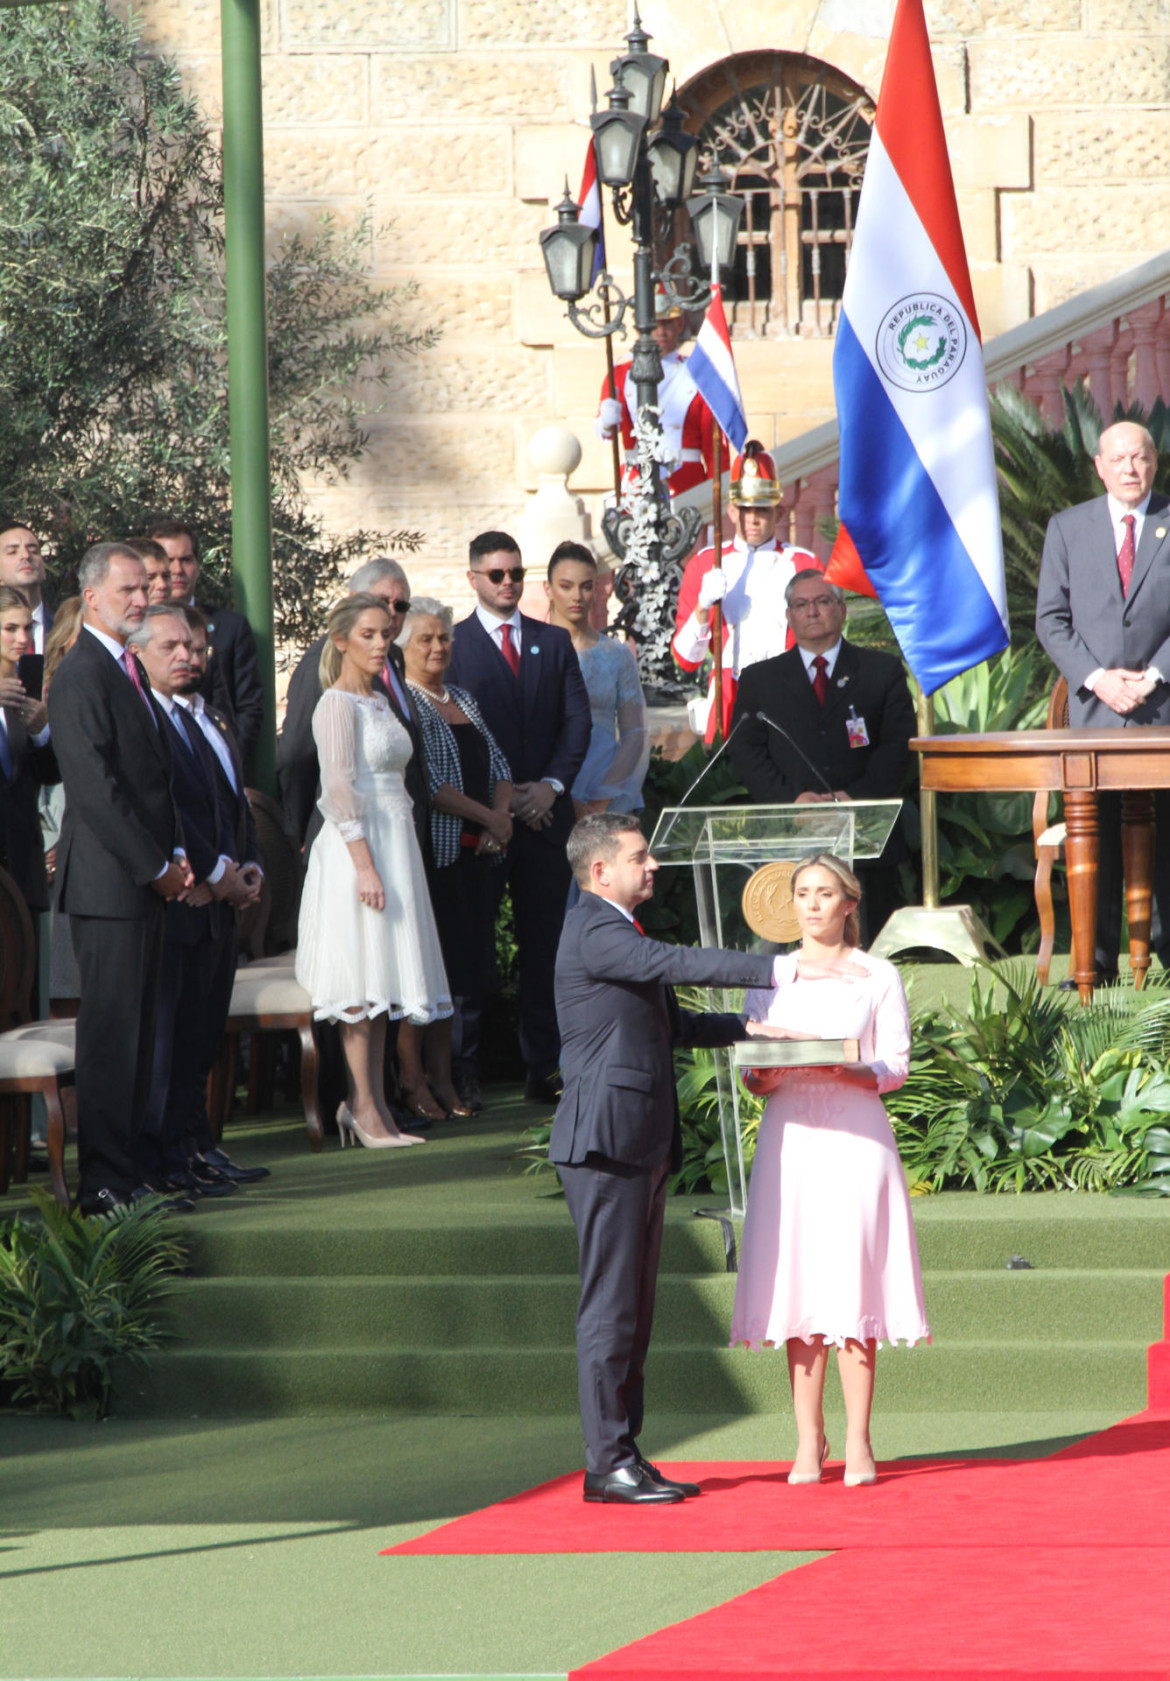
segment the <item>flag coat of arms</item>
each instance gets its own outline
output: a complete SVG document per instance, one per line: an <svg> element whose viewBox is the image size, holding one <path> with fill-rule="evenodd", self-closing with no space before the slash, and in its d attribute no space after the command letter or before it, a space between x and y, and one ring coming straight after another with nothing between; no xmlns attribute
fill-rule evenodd
<svg viewBox="0 0 1170 1681"><path fill-rule="evenodd" d="M899 0L868 155L834 353L834 380L840 432L839 509L842 525L827 575L840 584L877 593L917 682L926 694L1008 645L1009 638L996 477L980 337L921 0Z"/></svg>

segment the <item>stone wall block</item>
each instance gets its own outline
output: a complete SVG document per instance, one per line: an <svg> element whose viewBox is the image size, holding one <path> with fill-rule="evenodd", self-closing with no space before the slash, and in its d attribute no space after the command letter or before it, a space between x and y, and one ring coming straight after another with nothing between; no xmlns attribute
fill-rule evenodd
<svg viewBox="0 0 1170 1681"><path fill-rule="evenodd" d="M379 51L423 52L450 49L455 45L455 0L345 0L345 4L322 4L320 0L282 0L284 36L287 45L294 50L334 50L358 47Z"/></svg>
<svg viewBox="0 0 1170 1681"><path fill-rule="evenodd" d="M548 357L534 350L494 347L484 351L466 345L456 355L433 351L396 363L393 377L394 403L399 413L438 415L450 413L511 415L548 411Z"/></svg>
<svg viewBox="0 0 1170 1681"><path fill-rule="evenodd" d="M523 205L507 199L486 201L409 198L392 199L375 194L374 207L376 228L375 263L381 269L401 269L408 266L424 273L431 264L456 270L463 280L480 272L483 264L513 271L518 267L530 265L538 251L538 234L546 216L542 208Z"/></svg>
<svg viewBox="0 0 1170 1681"><path fill-rule="evenodd" d="M1029 117L1023 113L1013 113L1000 116L962 117L952 119L947 125L947 142L956 189L997 188L1025 189L1031 186L1031 125Z"/></svg>
<svg viewBox="0 0 1170 1681"><path fill-rule="evenodd" d="M1139 214L1135 215L1132 189L1124 184L1114 188L1052 187L1025 194L1004 194L1002 200L1004 255L1017 260L1024 255L1099 253L1094 284L1151 256L1165 245L1164 230L1170 217L1170 186L1150 185L1142 194Z"/></svg>
<svg viewBox="0 0 1170 1681"><path fill-rule="evenodd" d="M362 55L319 55L265 55L262 63L264 128L285 126L364 125L369 121L368 80L368 60Z"/></svg>
<svg viewBox="0 0 1170 1681"><path fill-rule="evenodd" d="M510 417L488 412L477 416L474 426L450 416L430 415L412 421L403 418L406 396L396 377L386 413L369 417L370 448L351 469L347 484L366 493L371 486L382 496L405 494L417 499L442 484L444 501L455 488L455 498L494 496L498 490L502 471L511 474L514 425Z"/></svg>
<svg viewBox="0 0 1170 1681"><path fill-rule="evenodd" d="M325 198L352 197L361 190L361 154L364 148L361 140L351 132L305 135L283 129L274 129L265 136L264 155L265 189L269 199Z"/></svg>
<svg viewBox="0 0 1170 1681"><path fill-rule="evenodd" d="M566 64L564 58L538 54L508 55L469 54L456 61L450 57L405 57L379 53L372 58L374 120L381 125L401 122L450 125L496 121L553 120L568 114L566 95Z"/></svg>
<svg viewBox="0 0 1170 1681"><path fill-rule="evenodd" d="M958 188L955 192L968 260L972 262L994 261L998 253L998 231L997 196L995 192L987 188L974 190Z"/></svg>
<svg viewBox="0 0 1170 1681"><path fill-rule="evenodd" d="M472 339L481 344L500 338L513 343L513 282L504 274L483 274L469 279L421 277L413 294L395 305L395 316L404 326L415 329L431 326L437 328L441 336L439 347L428 355L450 354L450 341ZM377 284L389 286L404 285L417 279L409 269L376 269L374 277Z"/></svg>
<svg viewBox="0 0 1170 1681"><path fill-rule="evenodd" d="M544 266L516 274L514 297L515 337L523 344L533 346L549 346L555 344L579 344L582 339L567 314L567 305L551 294Z"/></svg>
<svg viewBox="0 0 1170 1681"><path fill-rule="evenodd" d="M1100 110L1040 113L1035 124L1036 179L1042 186L1054 181L1078 182L1159 177L1170 177L1170 111L1116 111Z"/></svg>
<svg viewBox="0 0 1170 1681"><path fill-rule="evenodd" d="M388 194L503 195L510 194L512 182L512 148L510 131L502 127L419 131L392 129L373 134L358 150L356 165L359 185L362 192Z"/></svg>
<svg viewBox="0 0 1170 1681"><path fill-rule="evenodd" d="M1106 89L1111 105L1144 104L1164 105L1170 80L1170 41L1144 42L1141 53L1117 42L1065 38L1030 42L1027 51L1019 40L975 40L969 45L972 109L977 113L1014 106L1027 108L1069 104L1083 117L1085 108L1099 105Z"/></svg>
<svg viewBox="0 0 1170 1681"><path fill-rule="evenodd" d="M932 38L944 34L956 34L969 37L985 32L993 33L1010 31L1014 35L1034 31L1078 31L1081 24L1081 0L928 0L926 8L927 25Z"/></svg>
<svg viewBox="0 0 1170 1681"><path fill-rule="evenodd" d="M586 157L591 138L590 130L583 124L564 123L551 126L532 125L516 128L513 132L515 193L519 199L555 205L560 199L566 177L575 198L579 190Z"/></svg>
<svg viewBox="0 0 1170 1681"><path fill-rule="evenodd" d="M991 338L1028 320L1031 295L1031 273L1027 266L989 262L971 264L971 281L982 339L985 345Z"/></svg>
<svg viewBox="0 0 1170 1681"><path fill-rule="evenodd" d="M1164 0L1088 0L1088 27L1093 34L1130 33L1143 37L1146 43L1151 36L1170 36L1170 20Z"/></svg>
<svg viewBox="0 0 1170 1681"><path fill-rule="evenodd" d="M624 0L544 0L537 6L530 0L459 0L459 41L461 48L549 46L555 48L583 45L621 48L628 25L628 10Z"/></svg>
<svg viewBox="0 0 1170 1681"><path fill-rule="evenodd" d="M136 9L144 42L159 46L169 55L180 52L205 52L219 54L221 47L221 0L141 0ZM278 0L261 0L260 13L262 51L274 51L279 39Z"/></svg>

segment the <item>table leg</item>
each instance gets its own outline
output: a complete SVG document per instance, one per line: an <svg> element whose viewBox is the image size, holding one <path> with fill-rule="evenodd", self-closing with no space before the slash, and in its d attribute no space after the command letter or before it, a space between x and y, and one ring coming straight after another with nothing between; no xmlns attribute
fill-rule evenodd
<svg viewBox="0 0 1170 1681"><path fill-rule="evenodd" d="M1150 941L1154 844L1154 796L1149 791L1124 791L1122 795L1122 828L1121 837L1131 968L1133 972L1135 988L1140 988L1150 965Z"/></svg>
<svg viewBox="0 0 1170 1681"><path fill-rule="evenodd" d="M1064 790L1064 803L1066 826L1066 860L1072 939L1072 974L1082 1003L1091 1003L1096 978L1095 955L1099 845L1097 796L1094 790Z"/></svg>

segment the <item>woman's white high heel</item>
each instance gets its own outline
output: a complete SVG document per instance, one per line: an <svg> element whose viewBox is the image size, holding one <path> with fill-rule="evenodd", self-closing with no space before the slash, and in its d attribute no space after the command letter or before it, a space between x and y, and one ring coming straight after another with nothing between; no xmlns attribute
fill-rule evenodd
<svg viewBox="0 0 1170 1681"><path fill-rule="evenodd" d="M816 1484L821 1481L822 1470L829 1454L829 1443L827 1437L825 1437L820 1458L820 1465L815 1473L798 1473L790 1470L786 1481L791 1485L807 1485Z"/></svg>
<svg viewBox="0 0 1170 1681"><path fill-rule="evenodd" d="M347 1105L343 1103L339 1107L336 1117L342 1149L351 1141L368 1148L387 1148L405 1146L425 1142L422 1138L400 1132L397 1136L375 1137L364 1132Z"/></svg>

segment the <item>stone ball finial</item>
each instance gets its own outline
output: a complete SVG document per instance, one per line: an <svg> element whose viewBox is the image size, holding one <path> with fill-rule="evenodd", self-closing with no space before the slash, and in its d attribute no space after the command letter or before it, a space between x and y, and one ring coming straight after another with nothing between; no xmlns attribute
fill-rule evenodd
<svg viewBox="0 0 1170 1681"><path fill-rule="evenodd" d="M555 425L548 425L537 430L530 439L528 445L529 458L538 474L559 477L567 479L579 465L582 457L581 445L574 433L566 427Z"/></svg>

